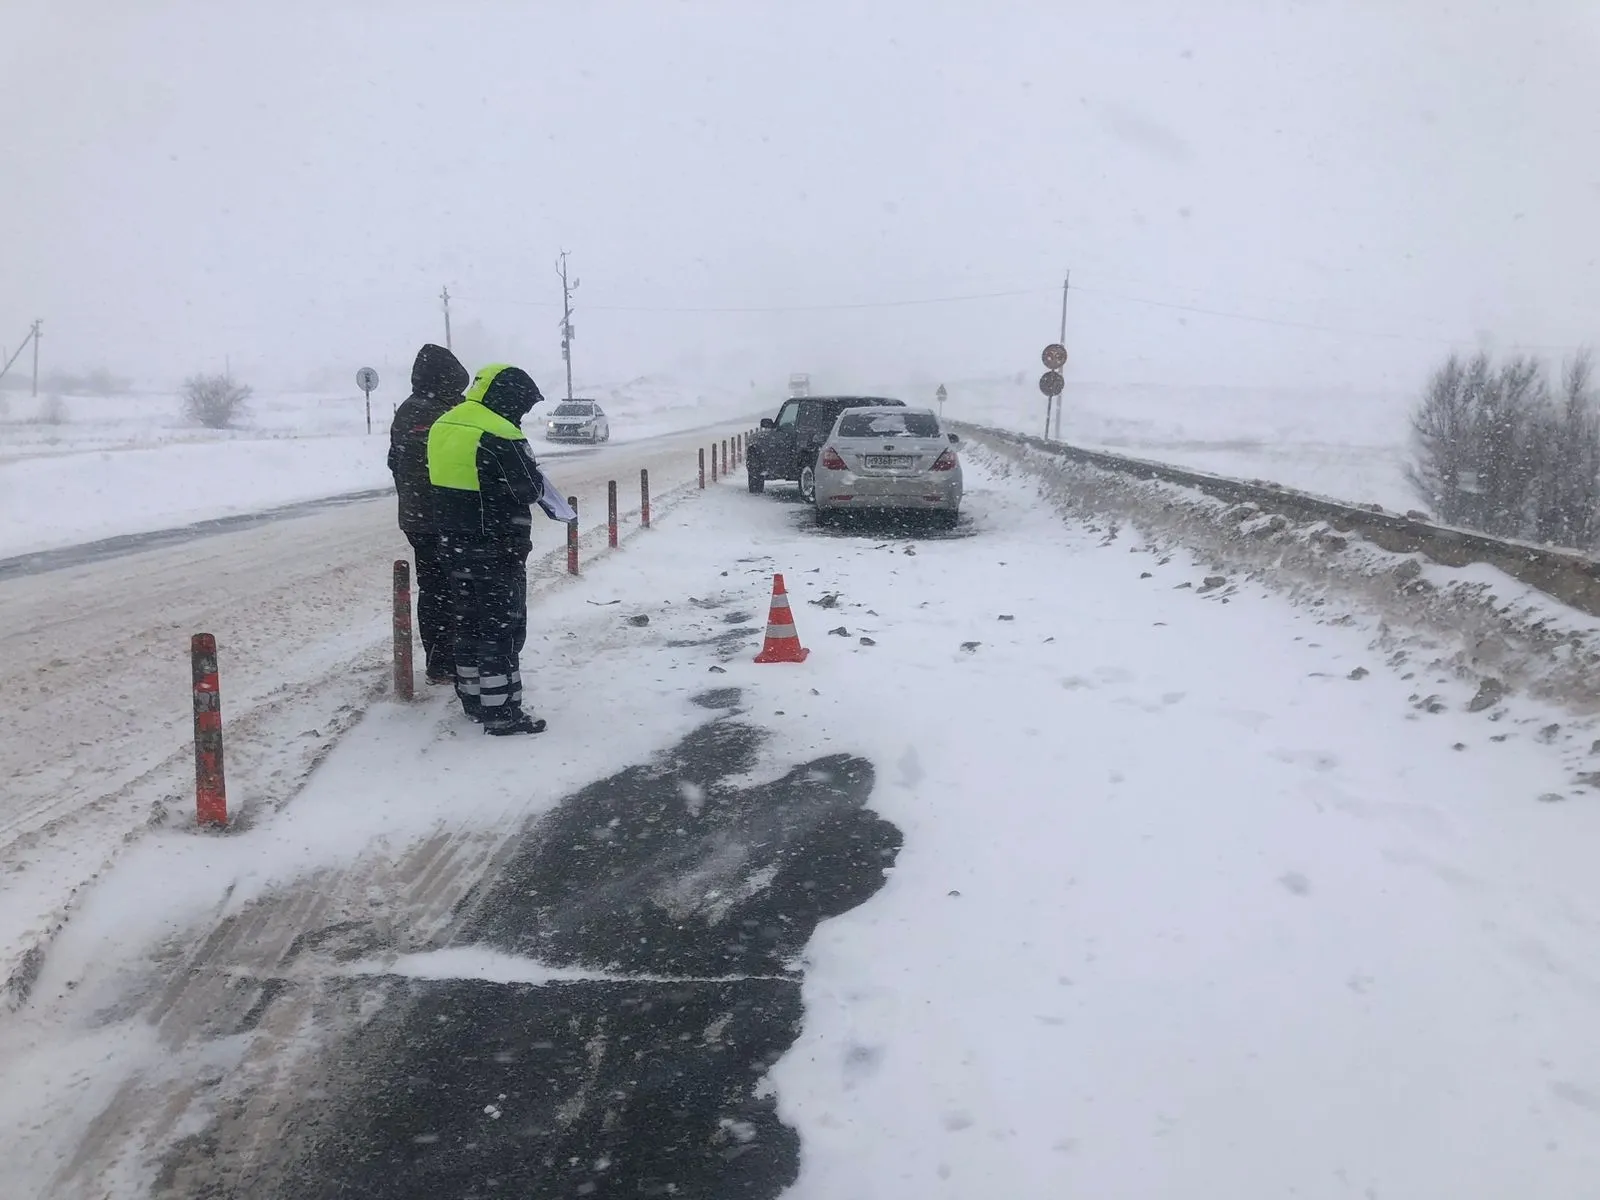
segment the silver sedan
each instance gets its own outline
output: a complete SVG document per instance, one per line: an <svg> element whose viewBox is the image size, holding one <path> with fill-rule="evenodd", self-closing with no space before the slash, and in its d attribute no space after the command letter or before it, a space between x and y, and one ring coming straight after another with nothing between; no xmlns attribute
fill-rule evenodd
<svg viewBox="0 0 1600 1200"><path fill-rule="evenodd" d="M819 523L827 523L836 513L864 510L892 510L933 513L948 527L956 524L963 493L963 474L956 448L960 438L942 431L938 417L932 410L907 407L850 408L840 414L819 454L815 469L815 505Z"/></svg>

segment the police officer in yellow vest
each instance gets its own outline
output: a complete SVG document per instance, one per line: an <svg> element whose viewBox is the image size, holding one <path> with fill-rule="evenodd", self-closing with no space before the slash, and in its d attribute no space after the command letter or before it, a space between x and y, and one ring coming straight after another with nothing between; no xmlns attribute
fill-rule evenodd
<svg viewBox="0 0 1600 1200"><path fill-rule="evenodd" d="M478 371L461 402L436 419L428 434L427 462L442 561L449 575L457 693L468 716L481 722L487 734L541 733L546 723L524 712L519 656L526 638L526 561L531 549L532 510L545 486L519 422L544 397L526 371L504 364L492 364Z"/></svg>

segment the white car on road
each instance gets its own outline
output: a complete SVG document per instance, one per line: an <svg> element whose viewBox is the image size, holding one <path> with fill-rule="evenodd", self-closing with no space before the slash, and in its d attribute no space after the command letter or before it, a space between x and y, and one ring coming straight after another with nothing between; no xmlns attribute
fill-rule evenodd
<svg viewBox="0 0 1600 1200"><path fill-rule="evenodd" d="M578 441L597 443L609 440L609 421L597 401L586 399L574 399L560 402L550 415L545 436L547 441Z"/></svg>
<svg viewBox="0 0 1600 1200"><path fill-rule="evenodd" d="M865 510L934 513L947 527L956 525L963 493L963 474L956 448L960 438L942 430L938 416L930 409L903 407L846 408L839 416L818 455L815 469L814 502L819 523L826 523L839 512Z"/></svg>

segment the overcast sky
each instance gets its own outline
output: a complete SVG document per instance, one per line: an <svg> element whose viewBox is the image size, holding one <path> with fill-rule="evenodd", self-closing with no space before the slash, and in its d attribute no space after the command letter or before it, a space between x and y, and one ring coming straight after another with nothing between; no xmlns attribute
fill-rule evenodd
<svg viewBox="0 0 1600 1200"><path fill-rule="evenodd" d="M1454 343L1570 347L1600 335L1600 5L1579 0L1106 0L310 0L8 0L0 36L0 344L15 346L34 316L44 317L46 364L119 370L162 383L224 362L272 387L370 364L401 371L420 341L444 337L438 292L447 284L465 356L514 358L549 387L559 379L557 251L569 249L577 276L578 375L598 383L658 371L723 380L809 369L828 384L1029 370L1057 329L1062 271L1070 267L1069 373L1100 381L1408 386Z"/></svg>

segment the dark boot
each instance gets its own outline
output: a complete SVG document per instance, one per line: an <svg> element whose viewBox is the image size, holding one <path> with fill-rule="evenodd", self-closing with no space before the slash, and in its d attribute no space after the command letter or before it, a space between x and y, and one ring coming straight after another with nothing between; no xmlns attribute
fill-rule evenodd
<svg viewBox="0 0 1600 1200"><path fill-rule="evenodd" d="M481 718L485 734L496 736L505 736L519 734L533 734L543 732L546 727L546 721L541 718L536 718L518 708L507 708L490 716Z"/></svg>

